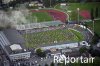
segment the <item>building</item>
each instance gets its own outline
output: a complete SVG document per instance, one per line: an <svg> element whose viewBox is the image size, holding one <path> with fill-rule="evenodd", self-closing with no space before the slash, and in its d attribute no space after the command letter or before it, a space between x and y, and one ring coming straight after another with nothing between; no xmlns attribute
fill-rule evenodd
<svg viewBox="0 0 100 66"><path fill-rule="evenodd" d="M3 3L6 4L10 2L11 1L15 1L13 0L2 0Z"/></svg>
<svg viewBox="0 0 100 66"><path fill-rule="evenodd" d="M2 31L0 31L0 46L2 47L2 51L3 49L7 57L10 61L14 61L22 59L29 59L30 57L31 52L28 52L24 45L25 44L25 40L23 38L19 33L17 30L13 29L6 29Z"/></svg>
<svg viewBox="0 0 100 66"><path fill-rule="evenodd" d="M12 1L18 1L16 0L0 0L5 4L6 4ZM41 0L31 0L31 2L37 3L41 3L43 1ZM27 1L25 2L30 2L30 0L24 0L24 1L22 0L20 0L20 2L23 1L24 4L25 1Z"/></svg>

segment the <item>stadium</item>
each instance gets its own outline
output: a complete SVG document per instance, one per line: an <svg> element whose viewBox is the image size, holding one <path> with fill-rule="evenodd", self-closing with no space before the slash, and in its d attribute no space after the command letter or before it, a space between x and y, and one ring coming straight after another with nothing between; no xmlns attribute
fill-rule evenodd
<svg viewBox="0 0 100 66"><path fill-rule="evenodd" d="M36 10L31 10L28 12L32 13L27 17L25 18L28 20L30 20L30 22L23 24L16 25L16 29L22 34L26 41L26 44L27 48L35 48L45 46L60 44L67 43L73 43L78 42L76 43L83 41L89 40L90 36L91 36L91 33L85 30L87 28L80 27L80 25L74 24L70 25L72 24L67 24L68 22L68 14L59 10L53 9L34 9ZM90 35L88 35L89 33ZM87 38L88 36L89 38Z"/></svg>
<svg viewBox="0 0 100 66"><path fill-rule="evenodd" d="M61 1L59 0L40 0L44 2L42 2L36 1L38 0L26 2L24 4L23 0L18 1L16 0L17 1L12 1L7 4L0 5L1 7L0 6L1 9L4 8L3 10L0 10L0 54L1 54L0 59L1 59L0 66L4 66L1 64L12 66L55 66L66 66L61 64L64 64L62 63L53 63L53 59L55 55L59 56L62 55L72 57L78 57L82 56L85 57L89 57L100 56L99 51L100 53L100 33L99 29L100 21L100 4L97 2L77 2L79 0L74 0L75 2L68 2L70 1L68 0L62 0L67 2L60 2ZM73 66L74 64L69 63L68 65L69 65ZM93 65L96 63L94 62L92 65ZM55 2L58 1L60 1L59 2ZM3 0L5 1L7 0ZM28 0L24 0L26 1Z"/></svg>
<svg viewBox="0 0 100 66"><path fill-rule="evenodd" d="M89 3L83 6L82 7L83 3L82 5L78 3L72 3L68 4L64 3L60 3L51 8L44 8L38 9L40 8L36 9L37 8L29 9L28 11L28 15L24 15L27 20L26 23L22 23L20 22L19 24L15 25L16 29L22 34L26 41L26 46L29 48L33 48L33 47L35 48L43 46L55 45L59 44L68 43L73 43L77 42L77 43L82 41L86 41L89 42L89 41L93 35L93 32L90 30L94 30L90 28L89 29L85 26L84 25L84 24L88 25L88 20L89 21L91 21L91 8L95 8L99 5L95 3ZM94 6L92 5L95 4ZM88 6L90 7L87 7ZM89 22L90 23L92 22Z"/></svg>

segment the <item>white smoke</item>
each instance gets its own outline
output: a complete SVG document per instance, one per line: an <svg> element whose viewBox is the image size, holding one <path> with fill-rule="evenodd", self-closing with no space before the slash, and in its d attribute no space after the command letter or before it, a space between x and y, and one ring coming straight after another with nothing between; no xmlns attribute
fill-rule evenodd
<svg viewBox="0 0 100 66"><path fill-rule="evenodd" d="M14 21L15 24L23 23L27 23L27 21L25 15L20 11L14 11L12 12L11 21Z"/></svg>
<svg viewBox="0 0 100 66"><path fill-rule="evenodd" d="M13 26L19 24L27 23L28 21L26 18L26 17L28 14L29 13L28 10L22 10L24 11L18 10L12 10L14 11L3 12L5 11L0 11L0 26L4 26L2 27L9 25Z"/></svg>
<svg viewBox="0 0 100 66"><path fill-rule="evenodd" d="M5 26L9 24L7 23L11 23L9 21L9 17L8 16L5 12L1 11L0 12L0 26Z"/></svg>

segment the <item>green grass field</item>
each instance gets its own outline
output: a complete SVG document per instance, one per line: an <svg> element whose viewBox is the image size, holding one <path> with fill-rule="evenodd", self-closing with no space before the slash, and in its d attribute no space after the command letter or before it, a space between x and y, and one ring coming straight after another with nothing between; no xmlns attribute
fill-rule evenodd
<svg viewBox="0 0 100 66"><path fill-rule="evenodd" d="M78 37L76 39L80 41L84 39L84 36L78 31L72 29L68 29L76 36Z"/></svg>
<svg viewBox="0 0 100 66"><path fill-rule="evenodd" d="M53 20L52 16L51 16L46 12L33 12L32 14L27 17L26 18L31 22L41 22L52 21Z"/></svg>
<svg viewBox="0 0 100 66"><path fill-rule="evenodd" d="M84 39L82 34L76 31L69 29L70 30L65 29L61 30L63 29L57 29L59 30L54 30L43 32L36 33L24 35L24 38L25 36L27 43L26 41L26 46L29 47L38 47L42 45L42 46L46 45L53 44L56 42L58 42L59 44L59 42L63 43L64 42L69 42L67 41L72 42L70 41L75 42L82 41Z"/></svg>
<svg viewBox="0 0 100 66"><path fill-rule="evenodd" d="M100 20L98 20L94 22L94 29L96 33L100 36ZM93 28L93 23L92 22L88 22L86 23L89 28L90 26L92 30Z"/></svg>
<svg viewBox="0 0 100 66"><path fill-rule="evenodd" d="M77 14L77 8L80 8L80 10L86 10L91 11L92 8L95 10L96 7L98 7L99 12L98 16L99 15L100 18L100 6L99 8L100 4L100 3L95 3L97 2L93 3L69 3L69 6L66 6L64 9L60 7L60 4L56 5L55 8L63 11L67 13L68 10L72 11L70 14L71 21L72 20L77 20L77 16L78 12ZM84 19L81 17L80 15L80 19ZM94 12L95 14L95 11Z"/></svg>

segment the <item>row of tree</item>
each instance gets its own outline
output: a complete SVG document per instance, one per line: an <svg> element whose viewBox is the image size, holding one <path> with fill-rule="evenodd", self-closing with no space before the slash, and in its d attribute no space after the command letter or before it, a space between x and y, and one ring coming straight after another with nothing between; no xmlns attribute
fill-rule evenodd
<svg viewBox="0 0 100 66"><path fill-rule="evenodd" d="M58 3L74 3L77 2L75 3L79 2L77 3L84 2L100 2L100 0L42 0L45 7L51 7Z"/></svg>
<svg viewBox="0 0 100 66"><path fill-rule="evenodd" d="M32 1L37 1L43 3L45 7L51 7L58 3L62 3L65 2L63 3L72 2L93 2L94 0L18 0L10 1L9 3L5 4L3 4L2 0L0 0L0 5L1 3L0 7L1 5L4 9L5 8L10 6L15 7L17 3L18 4L28 2L30 3ZM95 0L95 3L96 2L100 2L99 0Z"/></svg>
<svg viewBox="0 0 100 66"><path fill-rule="evenodd" d="M4 3L3 0L0 0L0 5L3 9L11 7L15 7L18 3L19 4L27 2L36 1L34 0L17 0L9 1L8 3Z"/></svg>
<svg viewBox="0 0 100 66"><path fill-rule="evenodd" d="M97 6L94 10L92 7L91 12L91 20L94 20L94 16L96 19L99 15L99 8Z"/></svg>

